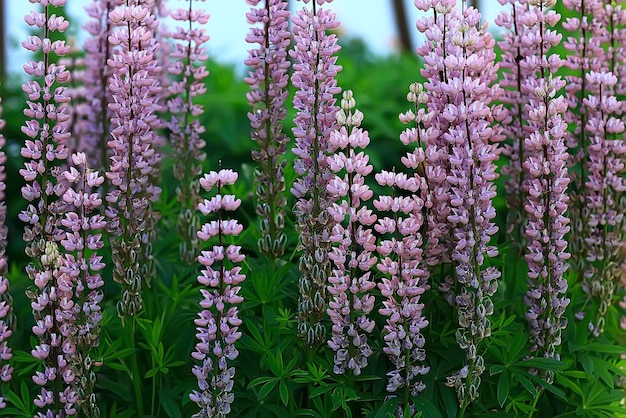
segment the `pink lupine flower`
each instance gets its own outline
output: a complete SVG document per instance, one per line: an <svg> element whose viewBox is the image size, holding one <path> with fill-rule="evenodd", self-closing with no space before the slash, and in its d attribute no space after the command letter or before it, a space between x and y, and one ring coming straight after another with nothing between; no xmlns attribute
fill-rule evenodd
<svg viewBox="0 0 626 418"><path fill-rule="evenodd" d="M203 105L193 102L196 97L207 92L203 80L209 73L203 64L208 58L204 45L210 39L204 29L210 17L205 10L194 10L192 0L187 9L177 8L171 11L170 16L181 26L177 26L171 36L175 41L173 49L169 54L171 59L168 70L176 79L170 85L168 91L170 96L167 105L172 116L169 125L171 142L175 153L174 160L174 176L179 182L176 194L181 207L178 219L179 233L181 237L180 252L181 258L189 264L193 264L199 249L199 241L196 235L199 222L195 209L200 199L197 178L202 173L202 162L207 157L203 150L206 142L199 136L206 130L198 118L204 113Z"/></svg>
<svg viewBox="0 0 626 418"><path fill-rule="evenodd" d="M140 5L121 5L110 12L109 17L116 27L108 39L113 50L107 63L112 70L108 87L113 97L108 106L114 116L111 120L111 138L107 143L111 153L111 164L106 176L111 186L106 198L109 205L106 211L112 235L113 279L122 285L122 296L117 306L120 317L133 316L142 308L141 288L149 280L154 260L145 251L150 249L148 236L152 233L157 214L151 208L152 202L158 199L161 191L155 183L158 173L160 156L155 149L159 141L155 132L161 88L155 74L159 69L155 55L158 45L153 36L158 23L147 7Z"/></svg>
<svg viewBox="0 0 626 418"><path fill-rule="evenodd" d="M262 26L252 26L245 40L249 43L259 45L249 51L249 55L245 62L251 69L245 80L252 88L247 97L252 107L252 111L248 113L252 129L251 138L259 147L252 152L253 159L260 165L255 174L257 199L256 213L261 217L261 237L258 242L259 251L273 258L280 258L284 253L287 235L283 232L285 215L284 211L287 201L283 193L285 189L284 171L286 164L284 157L287 148L288 136L283 133L283 121L286 115L285 101L288 95L287 87L289 79L288 72L290 65L287 52L290 44L290 34L288 27L289 10L287 0L264 0L263 6L251 9L247 16L248 22L252 25L260 24ZM248 4L256 7L261 0L247 0Z"/></svg>
<svg viewBox="0 0 626 418"><path fill-rule="evenodd" d="M330 174L326 156L329 145L329 134L338 127L335 117L338 110L333 96L341 91L334 78L341 69L336 63L336 54L340 49L335 36L326 32L338 28L339 23L331 11L317 6L333 0L317 0L312 2L311 10L305 7L292 17L295 48L289 52L294 60L292 82L297 89L294 99L294 107L297 111L293 130L296 147L292 150L296 157L294 167L297 177L291 190L297 201L293 212L297 219L296 228L300 236L299 248L303 251L299 265L302 276L299 282L300 295L298 305L298 334L310 345L318 344L326 339L324 326L321 321L327 308L326 286L331 267L328 255L333 222L326 212L335 199L327 190Z"/></svg>
<svg viewBox="0 0 626 418"><path fill-rule="evenodd" d="M589 94L583 101L588 110L585 130L588 138L587 153L587 178L585 183L586 211L586 225L584 239L586 261L584 270L585 290L599 302L598 312L592 315L592 321L589 325L593 335L597 336L603 332L608 308L614 304L614 295L618 294L622 269L620 265L622 247L624 241L623 218L623 208L619 207L619 198L626 189L626 185L623 178L626 147L622 138L625 128L621 118L622 102L615 97L614 88L618 79L611 73L590 71L586 76Z"/></svg>
<svg viewBox="0 0 626 418"><path fill-rule="evenodd" d="M624 130L622 119L624 104L619 98L624 92L624 81L617 77L624 68L620 62L626 54L625 35L618 25L626 19L626 12L617 5L608 5L599 0L581 3L569 1L563 3L580 16L569 18L563 25L567 30L580 33L580 38L569 37L563 44L571 52L564 64L572 69L577 70L580 75L566 77L569 109L566 115L566 122L570 122L573 127L567 138L572 156L570 166L578 165L579 169L570 171L574 186L570 194L570 207L573 224L569 240L576 269L583 274L583 289L598 302L597 311L590 315L589 329L595 337L603 332L607 310L612 305L620 274L620 244L623 240L622 215L624 208L618 197L625 188L622 178L623 168L624 145L621 137Z"/></svg>
<svg viewBox="0 0 626 418"><path fill-rule="evenodd" d="M107 226L104 217L97 212L102 203L101 197L95 192L104 182L104 178L98 173L87 169L87 157L83 152L71 155L71 166L63 175L69 186L62 198L68 205L68 210L61 222L66 231L61 243L66 252L63 257L63 265L59 269L64 282L59 284L59 289L68 292L73 292L72 299L75 305L72 314L68 319L67 335L68 345L72 345L77 349L70 358L73 369L83 371L74 383L80 394L77 404L86 416L99 415L99 409L93 395L96 376L93 370L93 360L90 355L90 351L98 346L102 313L100 303L103 298L103 292L99 289L105 284L99 272L106 266L98 252L103 246L101 231Z"/></svg>
<svg viewBox="0 0 626 418"><path fill-rule="evenodd" d="M574 12L574 16L567 18L563 23L563 28L571 35L564 38L563 45L569 54L563 65L574 72L566 77L566 92L565 99L568 104L568 110L564 116L564 120L571 128L566 137L566 143L570 151L568 163L571 168L570 177L574 185L570 192L570 207L573 223L570 238L572 254L572 262L581 270L585 270L587 247L584 240L589 234L586 203L587 198L584 184L587 180L589 168L588 164L589 156L588 150L589 140L588 133L585 128L590 110L586 105L585 100L590 92L586 77L587 72L613 71L606 63L611 57L605 51L603 45L608 40L609 34L607 18L603 0L578 1L566 0L563 3L566 8Z"/></svg>
<svg viewBox="0 0 626 418"><path fill-rule="evenodd" d="M8 228L5 223L6 222L7 208L5 202L6 179L5 166L7 157L4 149L6 140L1 132L5 125L5 120L0 118L0 381L7 382L11 379L13 370L10 363L12 356L12 351L8 344L8 340L12 334L12 325L14 321L12 310L12 298L9 292L9 282L6 276L8 269L8 262L5 254L8 234ZM4 399L4 393L0 392L0 410L6 406ZM2 113L1 99L0 101L0 117Z"/></svg>
<svg viewBox="0 0 626 418"><path fill-rule="evenodd" d="M432 7L435 17L418 22L418 28L424 31L431 42L421 48L427 64L423 73L429 78L425 86L429 94L428 109L432 115L428 123L439 133L429 145L442 153L445 171L438 177L427 171L427 180L436 202L446 202L445 217L448 234L447 252L455 269L454 286L457 290L453 300L458 310L459 328L456 335L458 344L466 351L466 364L460 372L448 378L448 385L456 388L462 410L477 397L481 374L485 368L483 359L479 352L479 344L492 333L488 317L494 312L491 297L495 293L500 272L493 267L484 267L486 258L497 256L497 248L489 244L491 237L498 230L493 221L496 215L492 201L495 196L496 143L502 139L499 130L491 126L502 117L502 108L493 104L501 94L500 86L494 83L497 78L494 48L495 42L480 21L482 16L473 8L466 8L461 12L455 8L455 1L434 4L417 0L416 5L425 11ZM434 210L442 220L438 206L434 206Z"/></svg>
<svg viewBox="0 0 626 418"><path fill-rule="evenodd" d="M365 182L373 167L369 162L369 157L357 149L365 149L369 143L368 132L359 127L364 115L358 110L354 109L356 103L351 91L346 91L337 114L339 129L330 133L328 145L329 156L328 161L330 171L335 174L330 177L326 189L338 199L327 210L334 223L330 238L333 247L327 257L334 263L329 277L327 290L331 297L327 312L332 322L332 336L328 344L334 352L334 373L344 374L350 369L355 376L361 374L363 368L367 366L368 358L372 353L367 337L373 330L375 323L369 316L374 307L374 297L370 292L375 286L370 270L378 261L372 253L376 250L375 238L370 227L376 220L376 215L364 205L374 194Z"/></svg>
<svg viewBox="0 0 626 418"><path fill-rule="evenodd" d="M565 142L568 127L563 118L568 104L558 93L565 85L564 81L552 75L562 66L561 58L550 54L549 48L560 44L561 36L549 29L557 23L561 16L547 8L554 5L555 0L534 3L522 20L528 29L522 40L533 54L525 58L524 63L535 75L525 80L523 87L531 99L527 105L528 122L533 131L525 140L526 157L523 166L529 180L528 193L524 207L528 218L526 229L527 253L525 257L529 267L527 296L525 300L529 310L526 315L529 324L531 337L531 351L539 357L559 358L558 347L561 342L561 332L568 322L562 317L569 302L566 296L567 284L564 273L568 266L567 242L564 237L569 231L569 220L566 215L568 201L567 190L569 179L566 163L568 157ZM551 382L553 376L551 372L546 372L543 377Z"/></svg>
<svg viewBox="0 0 626 418"><path fill-rule="evenodd" d="M245 256L240 253L241 246L227 245L228 236L237 236L244 228L235 220L225 220L225 212L234 211L240 206L241 200L232 195L223 195L223 187L234 184L239 175L231 170L219 170L205 175L200 181L202 188L208 192L217 186L217 193L210 199L205 199L198 207L202 214L215 216L216 220L208 222L198 232L198 237L203 241L214 240L211 250L202 251L198 260L204 268L198 277L198 281L203 287L201 291L203 298L200 303L201 310L196 321L198 342L192 356L196 360L200 361L201 365L195 365L192 370L198 381L198 390L193 390L189 398L198 404L200 411L192 416L196 418L223 417L229 413L234 399L233 389L235 370L231 363L239 353L234 343L242 336L238 329L241 324L237 306L244 300L239 294L241 283L246 279L238 264L244 261Z"/></svg>
<svg viewBox="0 0 626 418"><path fill-rule="evenodd" d="M433 132L424 128L430 116L424 107L428 99L421 84L412 83L407 99L416 107L400 115L402 123L415 125L404 130L399 138L406 145L414 144L415 148L402 158L402 163L412 174L383 171L375 175L378 185L392 188L392 196L383 195L374 200L374 205L379 212L386 213L391 216L379 216L375 229L382 237L377 248L380 258L377 268L384 275L378 286L385 300L379 312L387 318L383 331L384 351L395 368L388 373L387 390L391 396L398 396L402 400L397 409L402 412L407 404L414 413L416 409L411 399L426 388L420 377L430 370L424 363L426 355L424 348L425 339L421 331L430 323L423 315L422 294L430 289L428 262L424 255L427 244L423 238L428 210L433 206L423 168L426 160L424 141ZM409 192L410 196L397 196L399 190Z"/></svg>
<svg viewBox="0 0 626 418"><path fill-rule="evenodd" d="M503 11L497 16L495 23L503 29L502 40L497 43L502 51L500 63L502 77L500 84L504 91L500 99L505 104L506 116L502 122L502 133L506 139L502 144L501 152L507 159L507 163L502 168L502 174L505 178L506 202L509 209L507 216L507 233L510 241L520 256L525 248L524 239L525 212L523 208L524 197L527 192L528 184L522 165L525 157L524 146L524 140L530 132L526 122L527 116L524 112L524 104L528 101L527 93L522 91L522 82L532 74L528 67L523 66L522 62L529 53L527 46L521 41L527 28L520 22L528 8L528 0L498 0L501 5L510 5L510 11Z"/></svg>
<svg viewBox="0 0 626 418"><path fill-rule="evenodd" d="M82 81L85 92L85 102L79 110L82 116L79 132L73 133L78 136L77 151L85 152L89 159L89 165L98 170L106 170L108 166L107 159L109 155L107 144L110 122L112 115L107 105L111 100L111 93L109 89L109 79L112 68L107 65L107 61L111 58L112 48L108 40L113 27L109 17L110 13L117 7L123 4L125 0L95 0L85 8L89 18L83 28L90 34L82 46L85 51L85 67Z"/></svg>
<svg viewBox="0 0 626 418"><path fill-rule="evenodd" d="M35 372L33 380L42 389L34 402L36 406L46 412L39 412L36 416L67 415L76 415L77 395L72 384L76 378L72 367L72 360L76 352L75 346L68 338L76 311L73 299L72 278L61 271L63 262L58 243L66 236L60 223L68 204L61 198L67 187L61 172L61 165L68 157L68 145L71 136L67 129L70 119L68 108L69 98L66 85L71 77L64 65L55 62L71 50L62 40L54 41L31 34L22 44L29 51L43 53L43 59L39 62L29 61L23 68L31 78L22 87L29 99L23 114L28 118L21 131L28 137L22 149L22 156L26 159L25 168L19 172L27 182L21 192L30 205L18 216L26 223L24 239L28 244L26 251L32 262L25 270L35 286L26 292L31 301L35 323L33 331L39 341L32 351L33 357L42 360L43 369ZM29 25L48 36L53 32L64 32L70 23L56 14L57 8L65 4L65 0L57 0L53 2L41 2L45 7L43 12L32 11L24 17Z"/></svg>

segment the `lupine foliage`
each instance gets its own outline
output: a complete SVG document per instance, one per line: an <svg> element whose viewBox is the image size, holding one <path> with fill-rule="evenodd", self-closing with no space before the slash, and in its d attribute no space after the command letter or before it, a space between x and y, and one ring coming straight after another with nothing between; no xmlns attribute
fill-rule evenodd
<svg viewBox="0 0 626 418"><path fill-rule="evenodd" d="M505 7L495 22L503 32L492 35L478 10L451 0L414 0L422 14L415 26L425 36L414 56L373 60L357 41L342 43L333 0L303 0L292 14L286 0L247 0L250 48L245 78L208 60L207 40L228 34L211 33L210 7L195 0L95 0L89 4L86 43L76 52L64 38L74 24L62 0L30 0L35 9L24 17L32 32L21 44L30 53L22 86L3 85L0 148L0 415L16 417L221 417L225 416L514 417L626 417L626 302L625 185L626 14L619 2L606 0L499 0Z"/></svg>

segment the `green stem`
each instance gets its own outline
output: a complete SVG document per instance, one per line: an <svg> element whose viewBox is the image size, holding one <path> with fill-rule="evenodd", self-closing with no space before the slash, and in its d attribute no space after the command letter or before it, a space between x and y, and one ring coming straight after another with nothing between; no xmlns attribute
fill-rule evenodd
<svg viewBox="0 0 626 418"><path fill-rule="evenodd" d="M126 328L130 347L133 351L133 355L131 361L131 378L135 395L135 399L137 407L137 412L139 416L144 415L143 398L139 368L137 358L138 356L135 338L135 328L136 320L134 316L128 318L131 322L130 326Z"/></svg>
<svg viewBox="0 0 626 418"><path fill-rule="evenodd" d="M531 405L532 409L529 413L527 418L532 418L536 410L536 406L538 401L541 396L542 392L543 394L543 389L542 389L538 391L538 392L535 396Z"/></svg>

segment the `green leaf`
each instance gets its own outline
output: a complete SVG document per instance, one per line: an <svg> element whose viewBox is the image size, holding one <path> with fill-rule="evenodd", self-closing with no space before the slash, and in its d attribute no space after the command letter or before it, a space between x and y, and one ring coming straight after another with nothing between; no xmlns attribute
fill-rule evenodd
<svg viewBox="0 0 626 418"><path fill-rule="evenodd" d="M611 354L622 354L626 353L626 346L616 345L597 343L591 343L582 346L578 348L578 350L587 352L591 352Z"/></svg>
<svg viewBox="0 0 626 418"><path fill-rule="evenodd" d="M509 394L509 374L508 370L504 370L504 372L500 375L497 386L497 399L500 407L503 407Z"/></svg>
<svg viewBox="0 0 626 418"><path fill-rule="evenodd" d="M571 390L578 395L582 397L583 396L583 392L576 382L570 379L563 374L556 374L555 377L556 381L561 385Z"/></svg>
<svg viewBox="0 0 626 418"><path fill-rule="evenodd" d="M278 382L278 379L272 379L274 380L268 382L263 385L259 391L259 400L261 400L268 396L273 390L276 386Z"/></svg>
<svg viewBox="0 0 626 418"><path fill-rule="evenodd" d="M523 367L543 369L550 370L559 370L565 367L563 362L559 360L548 358L539 357L537 358L533 358L516 362L513 364L517 367Z"/></svg>
<svg viewBox="0 0 626 418"><path fill-rule="evenodd" d="M594 372L594 364L591 357L585 353L581 353L580 355L579 353L578 359L582 366L587 376L593 376Z"/></svg>
<svg viewBox="0 0 626 418"><path fill-rule="evenodd" d="M421 412L425 416L431 418L443 418L442 414L435 405L430 400L424 399L414 398L414 403L417 410Z"/></svg>
<svg viewBox="0 0 626 418"><path fill-rule="evenodd" d="M175 400L173 395L172 395L171 391L165 390L159 390L159 403L163 408L170 418L182 418L182 412Z"/></svg>
<svg viewBox="0 0 626 418"><path fill-rule="evenodd" d="M279 395L282 403L286 406L288 405L289 399L289 393L287 385L282 381L280 381L279 388Z"/></svg>

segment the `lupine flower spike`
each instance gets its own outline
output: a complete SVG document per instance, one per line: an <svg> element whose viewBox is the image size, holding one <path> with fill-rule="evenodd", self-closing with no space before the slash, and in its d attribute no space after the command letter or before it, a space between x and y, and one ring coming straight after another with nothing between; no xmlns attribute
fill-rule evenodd
<svg viewBox="0 0 626 418"><path fill-rule="evenodd" d="M81 152L85 152L89 159L89 164L93 169L105 171L109 166L108 162L109 150L107 146L111 114L108 104L111 99L111 93L109 89L109 79L112 68L108 66L107 61L111 58L112 46L108 41L113 25L110 19L110 14L114 9L122 4L124 0L93 0L92 4L85 7L89 18L84 27L90 36L84 41L85 59L85 73L83 79L85 94L84 110L80 111L84 117L81 123L81 130L77 150Z"/></svg>
<svg viewBox="0 0 626 418"><path fill-rule="evenodd" d="M331 10L318 7L333 0L305 0L304 3L312 3L312 10L305 7L292 17L295 48L289 52L294 60L292 82L295 88L294 107L297 111L293 130L296 147L292 150L296 157L294 167L297 177L291 190L297 201L293 211L297 220L296 228L300 236L299 248L302 252L299 265L302 276L299 281L300 296L298 303L298 334L310 347L326 340L326 332L322 320L327 308L326 286L331 267L328 255L333 222L326 211L335 200L327 190L330 174L327 159L330 132L337 129L336 116L338 110L333 96L341 91L334 78L341 69L336 63L336 54L340 48L334 35L326 32L337 28L339 24Z"/></svg>
<svg viewBox="0 0 626 418"><path fill-rule="evenodd" d="M624 103L616 97L621 89L617 75L624 69L619 63L624 55L624 31L619 29L618 23L626 19L626 12L616 5L606 5L600 0L581 3L565 1L566 6L580 14L580 18L569 18L563 26L572 32L579 31L581 35L579 40L571 37L563 45L573 53L564 65L580 71L580 76L569 76L567 87L569 106L566 122L574 122L574 129L569 133L568 140L574 156L570 165L577 164L581 175L571 177L576 187L571 188L570 216L574 220L569 241L573 244L571 250L576 268L583 276L583 288L597 303L597 311L589 314L589 329L594 336L599 336L604 330L608 310L615 302L614 297L619 291L623 259L621 249L624 238L623 214L625 209L624 156L626 149L622 138L624 130L623 115Z"/></svg>
<svg viewBox="0 0 626 418"><path fill-rule="evenodd" d="M122 285L122 296L117 305L118 315L123 318L127 316L132 317L142 308L141 287L148 281L153 261L146 253L146 235L150 233L156 215L151 208L152 202L158 199L161 191L153 182L157 175L160 156L155 149L157 138L154 130L157 123L156 111L160 109L158 103L162 89L154 75L158 70L155 54L158 45L152 36L158 23L145 5L121 5L110 13L111 22L117 26L108 39L114 49L108 64L113 70L108 84L113 98L108 108L113 112L111 138L108 142L111 153L111 164L106 176L112 186L106 198L108 205L106 212L113 237L111 241L113 264L113 279Z"/></svg>
<svg viewBox="0 0 626 418"><path fill-rule="evenodd" d="M373 192L366 183L366 179L373 169L368 156L358 149L365 149L369 143L368 132L360 128L363 115L360 111L354 108L356 103L351 91L345 91L341 103L341 108L336 115L340 128L330 134L328 163L332 175L327 186L328 192L339 199L328 208L329 214L335 223L331 233L332 249L328 256L334 265L328 279L328 292L331 297L328 313L332 323L332 336L328 343L335 353L334 358L334 373L345 374L350 369L355 376L361 374L363 368L367 366L372 350L368 342L368 336L376 324L370 316L375 300L370 291L376 287L370 270L377 263L375 238L371 227L376 221L376 215L366 206L366 202L372 198Z"/></svg>
<svg viewBox="0 0 626 418"><path fill-rule="evenodd" d="M588 113L594 110L588 108L585 100L590 92L586 74L592 71L596 73L609 68L605 64L609 57L602 45L608 38L608 30L603 0L587 0L583 2L574 0L564 0L563 5L575 14L563 21L563 27L570 35L564 40L563 45L568 52L567 59L562 63L574 73L565 77L567 83L565 88L567 93L564 97L569 107L563 118L571 129L566 134L566 141L570 154L567 164L571 167L570 176L573 186L570 190L570 215L573 222L569 241L572 254L572 264L582 271L586 270L587 246L584 242L590 231L588 223L587 191L584 185L587 180L589 167L589 134L585 126L587 125Z"/></svg>
<svg viewBox="0 0 626 418"><path fill-rule="evenodd" d="M5 165L7 157L4 149L6 140L1 132L5 125L5 120L0 118L0 381L7 383L12 377L13 368L10 363L12 356L12 351L8 344L8 340L12 334L12 326L14 322L14 316L12 310L12 298L9 292L9 282L6 276L8 269L8 261L5 253L7 244L8 228L5 223L7 212L5 201L6 180ZM5 408L4 392L0 391L0 409ZM2 113L1 100L0 102L0 117Z"/></svg>
<svg viewBox="0 0 626 418"><path fill-rule="evenodd" d="M423 147L424 136L428 135L423 126L429 115L422 106L428 101L421 84L413 83L407 97L416 108L400 115L400 120L407 124L413 123L417 126L405 129L400 138L404 145L414 144L415 148L402 158L403 164L413 175L384 171L375 175L378 185L390 187L392 191L391 196L383 195L373 201L378 212L390 216L379 216L375 229L382 237L377 248L380 258L377 268L384 276L378 286L384 299L379 313L387 318L383 331L384 351L395 368L387 373L387 392L401 399L395 416L402 416L408 406L412 416L418 412L411 399L426 388L420 376L427 374L430 368L423 364L427 354L424 349L425 339L421 331L430 323L422 314L424 306L420 296L430 288L428 282L429 272L424 253L425 244L423 238L424 221L427 210L428 188L424 175L425 151Z"/></svg>
<svg viewBox="0 0 626 418"><path fill-rule="evenodd" d="M25 72L32 78L23 84L22 89L28 96L27 107L24 111L27 120L21 131L28 137L20 153L26 159L25 166L20 173L27 183L22 189L22 195L30 204L18 217L27 224L23 238L28 244L26 252L33 262L25 269L34 286L26 290L31 302L35 323L33 332L37 338L37 344L31 355L42 361L43 369L35 372L33 380L41 389L34 402L35 406L45 412L37 412L36 417L74 415L76 410L77 395L72 384L76 377L71 367L76 348L69 338L74 315L74 306L71 279L61 271L64 264L60 254L58 242L66 237L59 223L67 205L61 198L66 188L60 166L69 156L67 144L71 136L67 129L70 120L66 85L70 75L63 65L58 65L54 61L68 53L70 49L63 40L53 41L35 34L30 36L21 44L29 51L43 54L42 62L29 61L24 67ZM64 0L44 1L39 2L43 7L43 12L32 11L25 16L26 24L48 37L54 32L63 32L70 26L66 19L53 13L66 4Z"/></svg>
<svg viewBox="0 0 626 418"><path fill-rule="evenodd" d="M65 229L65 237L60 241L65 251L63 258L63 265L60 269L64 282L59 284L59 290L73 291L74 308L68 316L67 334L68 342L76 348L71 358L71 365L77 376L74 382L77 396L77 404L85 416L96 417L100 415L94 391L96 376L94 369L95 361L89 352L99 346L100 328L102 313L100 305L103 298L102 288L104 282L99 272L106 266L98 252L103 246L101 231L107 226L104 216L100 214L99 209L102 204L102 199L96 192L105 179L98 173L87 168L87 157L83 152L71 155L71 167L62 174L69 185L62 198L69 207L60 223Z"/></svg>
<svg viewBox="0 0 626 418"><path fill-rule="evenodd" d="M195 97L206 93L206 88L202 80L210 74L203 63L208 59L204 45L209 39L204 29L210 17L205 10L193 10L194 1L190 0L187 9L179 8L172 10L171 17L181 25L186 23L186 27L178 26L171 37L176 41L170 54L172 60L169 65L168 72L177 78L169 87L170 97L166 103L172 116L169 126L171 142L175 153L174 160L174 176L179 182L175 193L181 206L178 219L178 226L181 239L180 250L181 258L189 264L193 264L199 249L199 242L196 233L199 228L199 220L195 208L200 201L198 177L202 172L202 163L207 155L203 151L205 143L200 136L205 130L199 119L204 111L203 105L194 103Z"/></svg>
<svg viewBox="0 0 626 418"><path fill-rule="evenodd" d="M216 194L200 203L198 208L203 215L211 215L213 219L205 223L197 233L200 240L213 242L211 249L203 251L197 259L204 268L198 277L198 281L203 287L201 291L203 298L200 303L201 310L196 321L198 342L191 356L201 364L193 367L193 372L198 381L198 389L191 392L190 398L200 407L200 411L192 417L196 418L225 417L230 411L234 396L232 392L234 382L235 368L231 365L239 353L234 343L243 335L238 329L241 324L237 306L243 302L243 298L239 295L240 284L246 279L239 265L246 257L240 253L241 247L228 243L229 236L234 237L241 233L243 226L233 219L226 219L226 212L235 211L242 202L233 195L224 194L224 186L235 184L238 174L230 170L222 170L218 172L211 172L200 179L200 185L207 193L217 187Z"/></svg>
<svg viewBox="0 0 626 418"><path fill-rule="evenodd" d="M554 74L562 65L562 60L556 55L550 54L549 47L558 46L562 37L550 29L560 20L560 15L548 7L554 6L556 0L532 0L528 16L523 20L529 29L523 40L534 53L526 57L523 64L536 73L534 77L528 78L523 86L530 98L527 108L529 125L533 131L525 140L526 157L523 166L529 181L528 195L524 206L528 217L526 230L528 274L528 289L525 301L528 306L527 318L531 336L531 350L536 357L559 358L558 347L561 343L561 333L567 322L563 315L569 302L566 294L568 285L564 274L568 266L569 256L565 236L569 231L569 220L566 216L568 197L566 192L569 180L566 163L568 156L565 141L567 126L563 118L568 105L559 92L566 83ZM547 370L542 376L550 383L553 378L553 372Z"/></svg>
<svg viewBox="0 0 626 418"><path fill-rule="evenodd" d="M280 258L284 253L287 235L283 232L285 218L284 207L288 204L284 195L285 187L284 171L286 164L284 156L289 138L283 133L283 121L286 115L285 101L288 95L287 87L289 79L288 72L290 65L287 52L290 42L288 0L263 0L263 7L252 8L247 17L250 24L260 24L260 27L253 26L246 38L246 42L259 45L254 49L249 50L249 57L244 63L252 68L245 80L251 87L251 91L246 95L253 109L248 115L252 127L251 136L258 148L252 151L252 157L260 165L255 174L257 200L256 213L261 217L261 237L258 243L260 251L273 259ZM247 0L248 4L256 7L261 0Z"/></svg>
<svg viewBox="0 0 626 418"><path fill-rule="evenodd" d="M494 48L495 42L481 22L481 15L473 8L467 8L460 12L453 1L434 6L435 19L443 28L436 25L426 28L428 21L423 21L417 25L426 31L428 39L436 45L426 58L431 66L429 82L425 86L434 99L428 102L432 117L429 122L438 132L437 142L447 150L447 170L445 182L449 187L447 201L450 207L446 217L450 234L450 245L448 249L454 269L454 280L446 291L457 289L453 299L458 311L459 328L456 333L457 344L466 351L465 365L459 372L448 378L447 385L456 388L462 410L479 396L480 377L485 369L484 360L480 354L480 344L491 334L490 315L494 312L491 297L495 294L500 271L486 264L488 259L498 254L497 248L489 244L491 237L497 230L494 220L496 214L492 201L496 194L494 181L497 177L495 162L497 158L496 145L502 138L494 123L502 118L502 109L493 103L502 94L499 85L494 84L497 78ZM424 9L430 3L417 0L416 4ZM432 77L434 67L441 68L441 74ZM432 189L438 199L437 189ZM429 177L429 186L433 183Z"/></svg>
<svg viewBox="0 0 626 418"><path fill-rule="evenodd" d="M497 43L502 52L500 63L502 78L499 83L503 89L501 100L505 105L507 114L502 123L502 132L506 139L502 144L501 151L503 155L507 157L507 162L502 168L501 172L505 179L506 202L508 207L507 220L507 233L509 241L516 251L517 257L521 257L525 248L524 239L524 231L526 214L523 207L524 198L528 189L528 184L522 165L525 158L524 141L530 132L527 122L528 116L524 112L524 105L528 99L527 94L521 90L523 81L531 75L531 71L521 63L529 53L527 47L522 41L526 28L522 23L522 19L528 9L528 0L498 0L501 5L510 5L510 9L502 11L496 18L495 23L503 29L502 39Z"/></svg>

